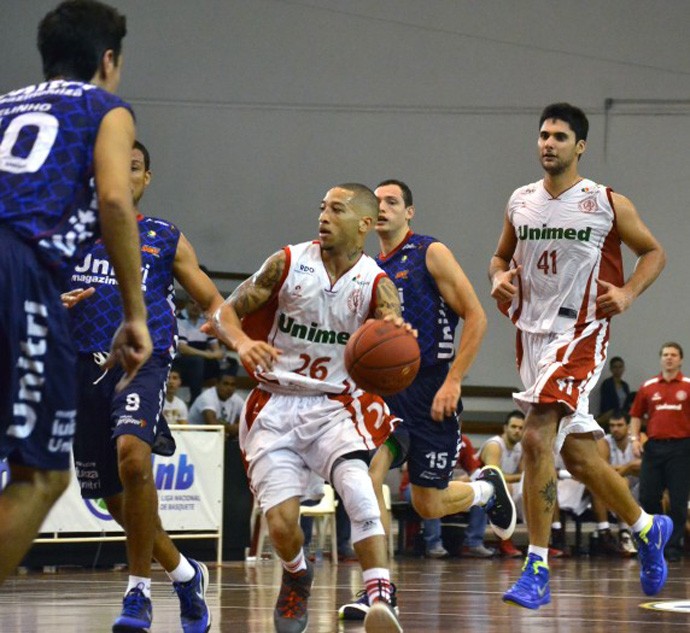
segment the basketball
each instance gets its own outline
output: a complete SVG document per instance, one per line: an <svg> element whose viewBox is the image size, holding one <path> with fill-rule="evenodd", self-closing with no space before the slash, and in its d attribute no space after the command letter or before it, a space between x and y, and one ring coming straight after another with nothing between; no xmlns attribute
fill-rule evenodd
<svg viewBox="0 0 690 633"><path fill-rule="evenodd" d="M416 376L420 365L420 350L415 336L410 332L389 322L380 320L367 320L348 340L345 351L345 365L348 372L358 387L368 392L384 395L390 395L398 392L409 386Z"/></svg>

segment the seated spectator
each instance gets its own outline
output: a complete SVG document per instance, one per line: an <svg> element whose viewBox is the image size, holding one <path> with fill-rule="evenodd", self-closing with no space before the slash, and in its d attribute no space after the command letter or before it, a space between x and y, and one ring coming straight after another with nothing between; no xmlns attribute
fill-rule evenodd
<svg viewBox="0 0 690 633"><path fill-rule="evenodd" d="M605 423L614 411L627 412L628 408L631 403L630 396L630 387L622 378L625 368L625 361L619 356L614 356L609 363L609 368L611 376L602 381L600 389L600 403L598 421L601 423Z"/></svg>
<svg viewBox="0 0 690 633"><path fill-rule="evenodd" d="M178 316L177 321L179 341L178 346L178 354L174 362L180 373L183 384L189 387L191 403L196 400L206 382L215 382L220 374L220 362L224 354L217 340L201 331L201 327L206 321L197 302L190 298Z"/></svg>
<svg viewBox="0 0 690 633"><path fill-rule="evenodd" d="M186 424L188 419L188 408L185 402L180 398L176 394L182 383L180 373L175 369L171 369L168 376L164 404L162 412L166 420L169 425L178 424Z"/></svg>
<svg viewBox="0 0 690 633"><path fill-rule="evenodd" d="M480 459L483 464L497 466L502 470L504 477L509 486L519 515L522 515L521 500L521 474L522 449L521 440L524 427L524 414L517 409L507 414L504 423L502 435L496 435L485 442L480 451ZM499 551L501 555L513 558L521 558L523 554L514 544L511 539L499 542Z"/></svg>
<svg viewBox="0 0 690 633"><path fill-rule="evenodd" d="M236 377L229 374L223 374L216 386L203 391L193 403L189 412L189 424L225 424L226 439L237 439L239 434L239 419L245 401L236 393Z"/></svg>
<svg viewBox="0 0 690 633"><path fill-rule="evenodd" d="M627 418L621 411L614 411L609 419L609 433L603 438L598 441L599 450L603 458L609 462L620 475L626 479L629 487L635 499L639 501L639 475L641 464L641 459L634 456ZM597 497L592 495L592 508L597 524L597 540L599 552L608 555L627 557L634 556L637 552L629 527L624 523L619 523L618 539L612 534L608 518L608 511L604 503Z"/></svg>

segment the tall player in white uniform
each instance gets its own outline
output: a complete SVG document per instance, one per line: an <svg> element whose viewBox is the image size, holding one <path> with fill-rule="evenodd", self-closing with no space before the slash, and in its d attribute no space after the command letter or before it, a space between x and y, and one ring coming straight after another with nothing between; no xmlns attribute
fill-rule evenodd
<svg viewBox="0 0 690 633"><path fill-rule="evenodd" d="M242 361L260 382L246 400L240 426L240 444L247 463L251 487L267 519L270 537L284 567L281 589L273 616L278 633L299 633L307 627L307 603L314 573L303 552L303 535L299 525L299 504L313 472L332 483L342 499L352 523L352 542L363 569L364 580L372 605L365 621L365 631L402 632L390 603L391 590L384 533L379 508L365 461L370 451L382 443L399 420L390 414L382 398L358 391L344 367L344 348L350 335L369 318L390 318L404 328L396 287L371 258L363 253L364 242L378 215L378 200L366 186L350 182L330 189L320 205L319 240L286 247L269 257L259 271L237 288L215 317L216 336L237 350Z"/></svg>
<svg viewBox="0 0 690 633"><path fill-rule="evenodd" d="M626 483L597 452L596 439L604 434L589 412L588 397L604 366L609 336L610 318L625 311L657 277L665 265L665 252L641 219L629 199L578 174L578 162L585 151L588 123L585 113L568 103L548 105L541 114L538 147L544 179L516 190L509 200L497 249L490 262L491 295L517 327L517 362L525 390L514 395L517 404L527 413L523 440L525 479L524 503L531 544L522 575L502 598L507 602L534 609L549 602L548 542L552 512L557 497L553 449L561 453L568 471L602 499L607 506L633 528L639 551L642 589L651 596L662 589L668 572L662 549L673 528L668 517L646 515L632 497ZM620 247L621 240L639 257L629 280L624 281Z"/></svg>

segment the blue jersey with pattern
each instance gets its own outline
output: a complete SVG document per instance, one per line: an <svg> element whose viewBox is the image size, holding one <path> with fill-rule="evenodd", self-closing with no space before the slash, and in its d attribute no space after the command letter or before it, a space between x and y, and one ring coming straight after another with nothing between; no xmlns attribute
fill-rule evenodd
<svg viewBox="0 0 690 633"><path fill-rule="evenodd" d="M23 239L35 246L45 262L58 268L66 261L79 258L82 250L98 236L97 207L93 174L93 151L101 120L111 110L118 107L131 108L115 95L93 85L76 81L55 80L25 87L0 96L0 224L9 227Z"/></svg>
<svg viewBox="0 0 690 633"><path fill-rule="evenodd" d="M142 287L148 312L147 322L152 339L154 353L172 353L175 349L177 333L177 324L174 312L174 281L173 266L180 234L176 226L161 219L139 216L138 221L142 263ZM120 294L114 272L102 240L98 240L79 263L73 267L69 282L69 289L96 287L96 292L92 296L82 301L70 310L72 329L78 350L83 353L108 351L114 334L123 317Z"/></svg>
<svg viewBox="0 0 690 633"><path fill-rule="evenodd" d="M418 330L418 341L421 353L421 367L427 367L442 364L447 364L453 360L455 352L454 336L458 323L458 316L444 301L432 276L426 267L426 253L430 244L439 241L432 237L416 234L410 231L399 246L387 255L378 254L375 261L387 274L397 287L403 311L403 318Z"/></svg>

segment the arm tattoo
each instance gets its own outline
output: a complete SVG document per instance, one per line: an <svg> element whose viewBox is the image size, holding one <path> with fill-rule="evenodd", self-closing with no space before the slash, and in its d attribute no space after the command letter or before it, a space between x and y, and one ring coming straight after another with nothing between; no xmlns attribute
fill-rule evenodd
<svg viewBox="0 0 690 633"><path fill-rule="evenodd" d="M383 277L377 285L376 294L376 308L374 313L376 318L382 318L390 314L398 317L402 316L402 310L396 286L393 283L388 277Z"/></svg>
<svg viewBox="0 0 690 633"><path fill-rule="evenodd" d="M258 272L244 282L234 290L229 299L239 318L254 312L264 305L272 296L282 276L285 265L285 255L282 250L267 259Z"/></svg>
<svg viewBox="0 0 690 633"><path fill-rule="evenodd" d="M540 495L545 505L545 514L552 514L557 498L557 485L555 479L550 479L547 483L539 492Z"/></svg>

